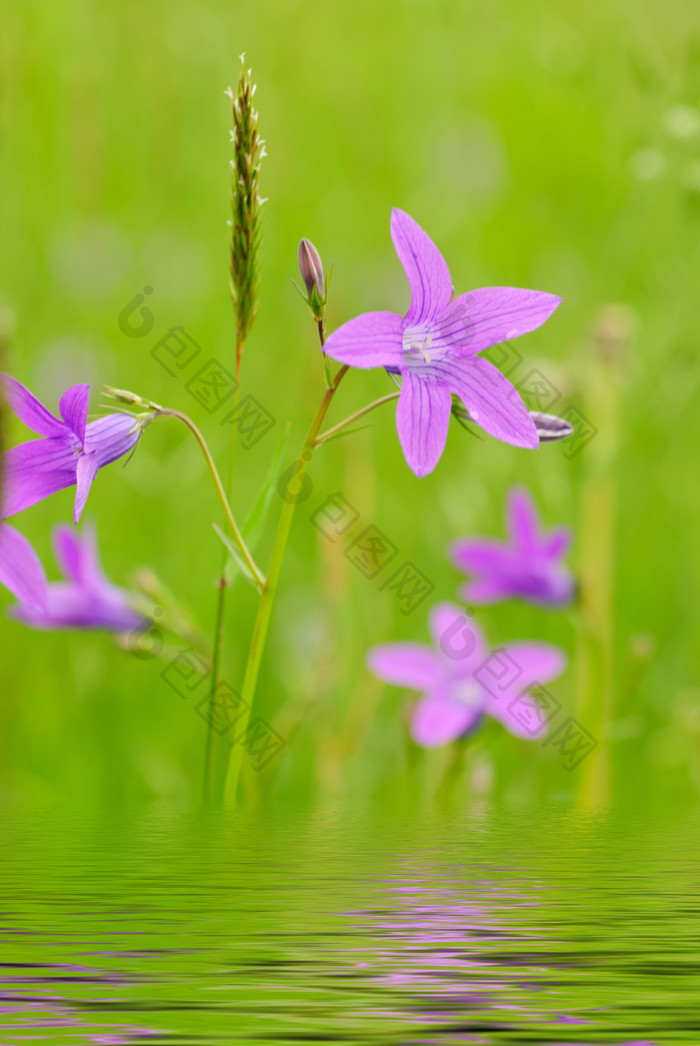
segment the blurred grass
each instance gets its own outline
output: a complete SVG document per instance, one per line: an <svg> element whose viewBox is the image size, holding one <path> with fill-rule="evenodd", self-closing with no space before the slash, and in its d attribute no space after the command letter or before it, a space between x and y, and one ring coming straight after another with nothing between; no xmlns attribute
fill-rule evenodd
<svg viewBox="0 0 700 1046"><path fill-rule="evenodd" d="M418 483L402 461L391 407L383 407L371 430L324 447L312 464L313 494L299 509L261 682L260 710L294 740L263 783L285 797L323 790L390 796L414 775L434 784L448 753L415 759L405 748L405 697L370 680L361 662L369 643L425 635L425 612L403 617L391 595L362 577L308 522L327 493L339 490L434 581L438 598L453 598L458 578L443 556L446 544L460 533L501 533L504 492L516 480L530 485L548 522L581 525L573 557L594 596L602 586L604 623L509 606L478 612L492 641L529 636L557 640L578 659L554 689L573 715L585 686L585 714L604 732L589 774L606 765L612 794L680 798L697 793L700 738L697 592L700 578L696 460L700 436L697 368L700 181L700 12L689 2L613 2L481 5L430 0L313 5L292 2L126 3L113 7L77 0L61 5L13 0L6 6L2 44L0 298L16 311L18 326L10 370L52 406L70 382L92 381L94 410L104 381L193 413L223 461L229 433L153 360L149 350L170 326L183 325L209 357L232 361L234 332L227 282L229 110L223 91L238 75L238 55L245 50L257 81L262 133L268 144L261 308L244 360L243 383L279 420L273 434L239 457L237 507L244 511L256 492L284 420L291 418L295 448L321 395L322 373L311 323L293 288L298 239L308 235L334 267L330 327L367 308L404 309L408 289L388 236L390 208L403 206L428 230L448 259L457 290L496 284L531 286L563 295L565 302L545 328L517 342L526 370L539 366L569 402L594 413L601 381L620 418L614 440L602 435L571 462L556 445L534 454L453 432L436 473ZM120 654L105 637L34 635L2 620L0 792L38 797L69 793L96 802L160 795L188 797L199 785L205 725L160 677L161 665ZM98 477L87 510L98 522L105 568L120 583L140 564L150 563L211 632L220 548L210 526L220 515L195 447L177 427L154 426L125 470L116 464ZM551 750L518 742L493 728L476 738L468 759L475 787L514 799L576 793L582 784ZM253 596L239 585L230 602L225 676L237 687L254 607ZM615 367L604 364L592 333L609 303L628 305L635 322ZM66 492L24 514L20 524L48 563L50 526L68 516L73 494ZM149 283L155 329L144 340L128 340L116 326L120 309ZM388 390L385 375L355 372L346 381L331 422ZM610 492L611 523L593 528L589 492L602 486ZM604 577L591 567L609 557ZM590 627L588 648L575 639Z"/></svg>

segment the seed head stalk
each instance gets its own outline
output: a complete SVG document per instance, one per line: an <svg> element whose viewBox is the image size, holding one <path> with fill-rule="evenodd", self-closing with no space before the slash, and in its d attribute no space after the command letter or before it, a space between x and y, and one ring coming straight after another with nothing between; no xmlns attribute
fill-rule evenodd
<svg viewBox="0 0 700 1046"><path fill-rule="evenodd" d="M256 315L260 273L259 260L261 233L260 213L263 202L259 192L260 169L265 153L264 142L258 134L258 114L253 105L255 90L250 70L246 70L243 55L236 93L228 89L232 104L233 127L231 134L234 155L232 160L231 233L229 261L230 275L230 289L236 325L235 350L235 383L233 399L233 419L226 490L230 502L233 492L235 452L242 354ZM227 589L226 568L229 554L223 549L217 596L209 704L209 728L207 732L204 771L204 801L208 801L213 793L215 769L213 762L213 718L216 690L220 679Z"/></svg>

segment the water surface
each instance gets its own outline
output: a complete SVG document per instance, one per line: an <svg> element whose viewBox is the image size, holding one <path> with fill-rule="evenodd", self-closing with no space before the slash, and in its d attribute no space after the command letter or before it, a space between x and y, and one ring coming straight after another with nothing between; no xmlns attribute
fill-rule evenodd
<svg viewBox="0 0 700 1046"><path fill-rule="evenodd" d="M700 1043L698 819L685 816L653 826L614 815L584 816L574 810L441 812L382 817L348 808L328 813L288 813L239 820L151 811L129 818L86 818L58 812L40 815L4 810L0 869L0 1044L145 1043L197 1044L313 1042L411 1044L640 1044Z"/></svg>

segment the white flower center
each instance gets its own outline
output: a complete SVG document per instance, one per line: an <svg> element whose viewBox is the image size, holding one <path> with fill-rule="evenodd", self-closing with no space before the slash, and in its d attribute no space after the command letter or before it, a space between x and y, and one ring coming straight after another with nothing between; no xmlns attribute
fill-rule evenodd
<svg viewBox="0 0 700 1046"><path fill-rule="evenodd" d="M432 339L430 335L422 335L418 332L409 330L404 331L402 350L403 358L407 365L412 366L428 365L432 363L432 355L430 351L432 343Z"/></svg>
<svg viewBox="0 0 700 1046"><path fill-rule="evenodd" d="M472 679L458 681L455 685L453 691L454 698L470 707L477 707L481 705L482 701L482 690L478 683Z"/></svg>

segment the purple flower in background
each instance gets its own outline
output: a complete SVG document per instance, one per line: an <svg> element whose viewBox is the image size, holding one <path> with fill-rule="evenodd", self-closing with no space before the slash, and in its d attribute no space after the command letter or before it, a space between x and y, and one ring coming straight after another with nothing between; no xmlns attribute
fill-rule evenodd
<svg viewBox="0 0 700 1046"><path fill-rule="evenodd" d="M423 696L413 710L411 732L416 743L427 748L445 745L474 730L486 714L496 719L518 737L533 738L533 732L510 711L508 706L530 687L548 682L560 675L568 663L565 655L559 648L543 643L526 641L508 644L490 653L479 628L459 607L446 603L435 605L430 614L430 630L435 646L406 642L375 647L368 652L367 662L370 672L385 682L420 692Z"/></svg>
<svg viewBox="0 0 700 1046"><path fill-rule="evenodd" d="M79 521L93 480L98 470L122 456L134 447L140 437L141 425L134 416L121 413L108 415L87 424L89 385L74 385L61 396L59 409L61 420L50 413L31 392L13 378L2 375L2 387L11 409L27 427L44 438L26 442L7 451L4 456L3 518L9 518L58 491L77 484L74 512L75 524Z"/></svg>
<svg viewBox="0 0 700 1046"><path fill-rule="evenodd" d="M46 601L46 580L43 568L32 546L26 538L8 524L0 522L0 584L4 585L24 605L35 608L44 608Z"/></svg>
<svg viewBox="0 0 700 1046"><path fill-rule="evenodd" d="M571 531L565 527L558 527L547 533L541 531L536 506L525 488L515 488L509 492L506 519L509 536L508 542L485 539L462 539L455 542L450 551L452 562L464 572L475 576L460 589L460 596L468 603L491 603L510 598L518 598L535 603L552 606L560 606L572 601L576 590L575 578L562 562L571 542Z"/></svg>
<svg viewBox="0 0 700 1046"><path fill-rule="evenodd" d="M398 434L407 463L418 477L433 471L444 450L454 394L459 397L472 420L494 437L517 446L535 448L540 444L535 424L515 387L491 363L477 355L485 349L539 328L563 299L547 293L507 287L482 288L452 299L453 287L447 264L434 243L409 215L394 208L391 220L391 237L411 287L411 305L405 317L389 312L368 312L344 324L327 339L325 353L341 363L365 369L380 366L403 377L397 413Z"/></svg>
<svg viewBox="0 0 700 1046"><path fill-rule="evenodd" d="M70 526L60 525L53 532L54 552L65 581L47 583L41 564L29 542L6 524L0 524L0 580L20 601L9 611L13 617L34 628L45 630L70 629L100 629L123 632L145 627L146 620L132 609L128 592L113 585L103 574L99 561L94 530L89 529L79 536Z"/></svg>

